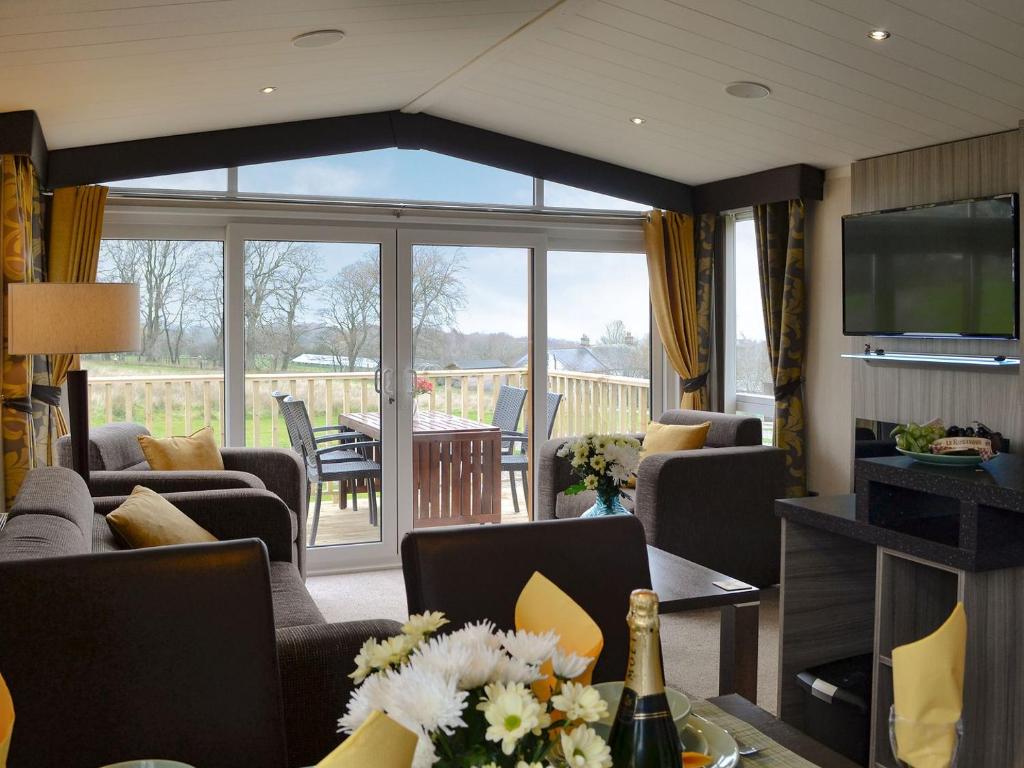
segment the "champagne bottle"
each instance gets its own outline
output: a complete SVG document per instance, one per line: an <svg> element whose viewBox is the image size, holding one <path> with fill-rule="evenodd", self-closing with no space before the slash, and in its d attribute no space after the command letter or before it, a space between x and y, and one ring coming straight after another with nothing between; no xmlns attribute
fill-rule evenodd
<svg viewBox="0 0 1024 768"><path fill-rule="evenodd" d="M657 594L649 590L634 590L631 595L627 622L630 634L630 645L628 663L623 692L609 738L609 742L614 768L680 768L682 747L665 692L660 640L660 629Z"/></svg>

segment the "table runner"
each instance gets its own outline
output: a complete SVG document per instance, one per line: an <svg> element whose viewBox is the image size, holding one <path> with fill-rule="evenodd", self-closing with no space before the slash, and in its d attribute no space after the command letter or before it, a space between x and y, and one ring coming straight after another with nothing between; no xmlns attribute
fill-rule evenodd
<svg viewBox="0 0 1024 768"><path fill-rule="evenodd" d="M761 768L818 768L815 764L810 762L782 746L749 724L705 700L692 699L692 712L701 717L726 730L745 746L760 748L759 752L749 758L741 758L740 765L751 766L755 764Z"/></svg>

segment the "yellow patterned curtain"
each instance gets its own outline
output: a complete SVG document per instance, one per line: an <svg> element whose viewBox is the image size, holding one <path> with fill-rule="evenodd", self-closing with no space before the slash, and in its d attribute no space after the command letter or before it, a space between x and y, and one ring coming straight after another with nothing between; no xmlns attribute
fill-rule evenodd
<svg viewBox="0 0 1024 768"><path fill-rule="evenodd" d="M2 283L2 304L6 311L9 284L33 282L41 280L43 255L39 184L31 162L26 156L2 155L0 159L0 254L3 260ZM33 357L13 356L7 353L8 338L5 318L2 346L2 363L0 389L2 393L2 435L5 502L8 508L16 495L27 472L35 466L36 442L31 393L34 380Z"/></svg>
<svg viewBox="0 0 1024 768"><path fill-rule="evenodd" d="M770 363L774 381L775 416L773 444L786 452L787 477L787 497L806 496L805 422L803 404L804 361L806 340L804 227L805 207L801 199L755 206L754 213L762 302Z"/></svg>
<svg viewBox="0 0 1024 768"><path fill-rule="evenodd" d="M694 218L685 214L653 210L644 228L652 307L659 333L670 362L683 381L681 407L700 410L706 407L709 401L707 388L710 359L714 217L700 217L701 245L695 252Z"/></svg>
<svg viewBox="0 0 1024 768"><path fill-rule="evenodd" d="M47 281L58 283L88 283L96 281L104 211L108 188L100 186L83 186L56 189L53 196L50 213L50 226L47 251ZM52 387L59 388L66 380L68 371L78 367L78 356L66 354L48 356ZM47 463L52 464L56 436L68 434L68 430L63 414L58 407L51 405Z"/></svg>

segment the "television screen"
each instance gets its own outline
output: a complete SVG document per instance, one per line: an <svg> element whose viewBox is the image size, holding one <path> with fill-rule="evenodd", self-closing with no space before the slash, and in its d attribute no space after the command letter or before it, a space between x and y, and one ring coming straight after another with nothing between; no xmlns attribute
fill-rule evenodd
<svg viewBox="0 0 1024 768"><path fill-rule="evenodd" d="M1017 280L1018 227L1016 195L1003 196L850 216L843 219L844 327L845 335L914 335L1017 338L1018 295Z"/></svg>

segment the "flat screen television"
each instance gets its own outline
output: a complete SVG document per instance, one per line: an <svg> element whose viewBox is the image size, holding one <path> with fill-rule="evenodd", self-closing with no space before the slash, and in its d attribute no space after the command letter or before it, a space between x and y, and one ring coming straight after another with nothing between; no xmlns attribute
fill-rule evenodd
<svg viewBox="0 0 1024 768"><path fill-rule="evenodd" d="M883 336L910 335L924 337L1019 338L1018 315L1019 228L1017 194L1006 195L845 216L843 220L843 300L844 334L851 336Z"/></svg>

